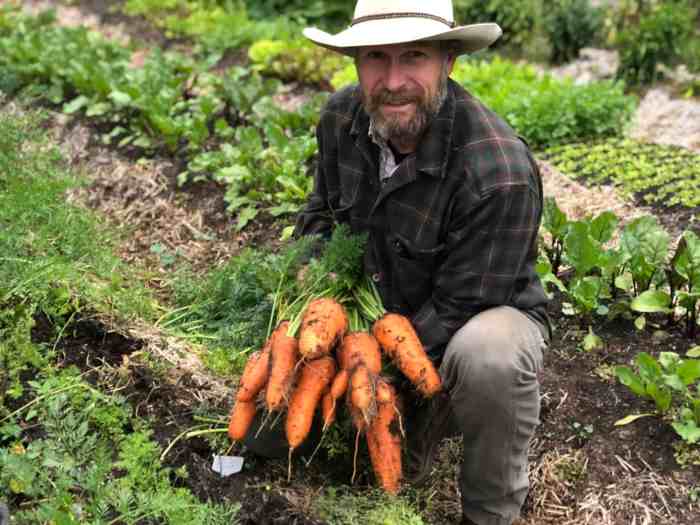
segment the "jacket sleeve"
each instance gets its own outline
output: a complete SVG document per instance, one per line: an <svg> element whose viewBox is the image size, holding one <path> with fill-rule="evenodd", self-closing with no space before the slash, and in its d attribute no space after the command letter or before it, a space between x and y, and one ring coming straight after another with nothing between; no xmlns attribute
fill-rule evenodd
<svg viewBox="0 0 700 525"><path fill-rule="evenodd" d="M426 349L434 359L440 359L449 340L470 318L489 307L512 304L514 296L526 289L535 276L533 267L536 256L536 240L541 214L541 196L531 184L518 183L499 186L476 197L466 188L456 197L449 225L445 256L434 277L434 290L431 296L413 316L412 321Z"/></svg>

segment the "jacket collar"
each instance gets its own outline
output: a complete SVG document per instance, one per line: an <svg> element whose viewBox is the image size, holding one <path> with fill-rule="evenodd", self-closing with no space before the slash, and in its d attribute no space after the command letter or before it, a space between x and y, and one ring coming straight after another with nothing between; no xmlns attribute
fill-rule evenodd
<svg viewBox="0 0 700 525"><path fill-rule="evenodd" d="M444 103L419 144L415 154L415 169L435 177L444 178L452 145L453 131L456 107L456 91L460 87L452 80L448 78L447 94ZM351 136L355 136L355 143L363 152L366 158L373 159L374 156L371 151L372 140L369 135L370 121L368 114L364 110L361 101L360 87L356 86L355 95L358 102L350 131ZM376 161L371 162L371 164L376 165Z"/></svg>

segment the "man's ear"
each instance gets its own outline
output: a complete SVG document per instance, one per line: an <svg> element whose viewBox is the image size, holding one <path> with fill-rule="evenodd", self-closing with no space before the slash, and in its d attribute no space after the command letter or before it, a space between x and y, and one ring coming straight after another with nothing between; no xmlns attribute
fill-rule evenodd
<svg viewBox="0 0 700 525"><path fill-rule="evenodd" d="M447 68L448 75L449 77L452 72L453 68L456 61L457 55L451 53L447 55Z"/></svg>

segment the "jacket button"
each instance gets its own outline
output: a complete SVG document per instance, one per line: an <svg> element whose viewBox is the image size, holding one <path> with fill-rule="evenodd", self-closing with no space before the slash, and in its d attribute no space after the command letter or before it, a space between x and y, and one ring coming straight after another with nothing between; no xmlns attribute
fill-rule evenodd
<svg viewBox="0 0 700 525"><path fill-rule="evenodd" d="M381 280L381 275L380 273L376 273L372 275L372 280L376 283L380 282Z"/></svg>

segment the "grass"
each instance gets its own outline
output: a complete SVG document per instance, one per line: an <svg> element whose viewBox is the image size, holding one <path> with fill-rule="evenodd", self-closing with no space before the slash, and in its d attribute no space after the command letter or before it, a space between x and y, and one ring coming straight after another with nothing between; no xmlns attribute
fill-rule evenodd
<svg viewBox="0 0 700 525"><path fill-rule="evenodd" d="M171 481L182 475L160 465L160 447L151 437L152 431L143 420L134 417L133 410L122 396L100 392L90 384L76 368L58 366L56 344L34 342L33 331L37 314L47 317L55 330L56 343L73 318L92 315L147 319L155 317L155 302L131 271L111 253L117 237L88 210L65 203L65 193L80 184L82 179L66 169L42 126L47 116L40 112L20 112L7 105L0 113L0 254L0 471L0 500L9 503L15 523L131 523L155 520L178 524L232 523L239 507L202 503L186 489L175 487Z"/></svg>
<svg viewBox="0 0 700 525"><path fill-rule="evenodd" d="M320 518L333 525L421 525L425 523L409 502L400 497L394 497L378 492L372 492L362 495L357 495L340 491L330 488L321 494L313 508Z"/></svg>
<svg viewBox="0 0 700 525"><path fill-rule="evenodd" d="M84 182L81 177L65 169L59 152L41 126L47 116L39 112L20 113L6 110L0 113L0 171L3 175L0 188L0 305L10 302L31 303L50 310L45 313L59 315L62 309L79 308L89 303L91 309L102 314L126 319L136 317L148 319L155 316L156 306L150 292L134 278L135 271L119 261L113 252L118 233L107 227L88 209L66 204L66 193Z"/></svg>

